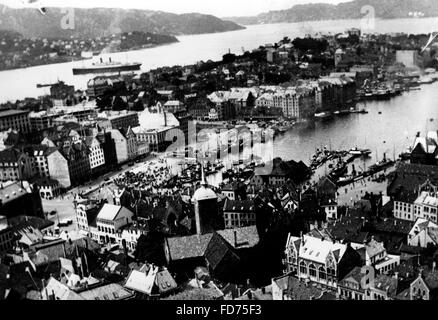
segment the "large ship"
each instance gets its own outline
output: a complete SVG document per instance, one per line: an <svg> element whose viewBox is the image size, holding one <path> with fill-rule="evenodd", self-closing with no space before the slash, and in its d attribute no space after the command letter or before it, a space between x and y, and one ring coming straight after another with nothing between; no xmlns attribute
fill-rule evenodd
<svg viewBox="0 0 438 320"><path fill-rule="evenodd" d="M88 67L77 68L73 68L73 74L76 75L90 74L94 73L95 74L110 73L126 71L135 71L140 70L142 63L127 63L113 62L110 57L109 62L103 62L101 57L99 63L94 63Z"/></svg>

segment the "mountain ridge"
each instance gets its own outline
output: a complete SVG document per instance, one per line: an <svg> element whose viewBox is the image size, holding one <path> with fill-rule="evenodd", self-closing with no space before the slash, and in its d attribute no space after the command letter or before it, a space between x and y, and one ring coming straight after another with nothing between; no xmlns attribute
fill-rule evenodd
<svg viewBox="0 0 438 320"><path fill-rule="evenodd" d="M68 13L63 8L47 7L47 15L41 15L35 8L11 8L0 4L0 29L14 30L26 37L46 37L50 38L75 37L94 37L106 36L116 33L138 31L174 36L188 34L197 34L221 32L245 29L236 23L220 19L212 15L207 15L196 13L176 14L160 11L133 9L103 8L93 8L89 9L79 8L74 8L74 29L63 29L60 22L67 17ZM31 25L27 21L32 21Z"/></svg>
<svg viewBox="0 0 438 320"><path fill-rule="evenodd" d="M228 17L224 19L244 25L290 22L299 22L329 20L359 19L363 17L368 13L368 6L374 7L375 18L386 19L407 18L412 17L414 13L420 13L422 17L438 17L438 1L434 0L352 0L354 1L343 2L336 5L323 3L298 4L288 9L271 11L260 14L256 16L242 17Z"/></svg>

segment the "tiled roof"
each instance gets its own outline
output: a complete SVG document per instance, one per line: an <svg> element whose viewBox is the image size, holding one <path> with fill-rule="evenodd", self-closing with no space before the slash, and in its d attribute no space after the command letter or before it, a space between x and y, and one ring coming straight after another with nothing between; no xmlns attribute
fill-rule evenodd
<svg viewBox="0 0 438 320"><path fill-rule="evenodd" d="M84 300L119 300L128 299L134 295L125 289L121 285L114 283L105 285L101 286L85 291L81 292L80 295Z"/></svg>
<svg viewBox="0 0 438 320"><path fill-rule="evenodd" d="M223 237L229 244L236 249L251 248L258 244L259 240L259 237L256 226L250 226L246 227L232 229L220 230L216 232Z"/></svg>
<svg viewBox="0 0 438 320"><path fill-rule="evenodd" d="M166 238L166 245L169 251L170 259L174 261L179 260L204 257L205 253L210 242L213 237L213 233L209 233L209 234L180 237ZM249 226L251 227L246 227L234 229L220 230L216 232L231 246L236 249L241 249L250 248L256 245L259 241L259 237L255 226Z"/></svg>
<svg viewBox="0 0 438 320"><path fill-rule="evenodd" d="M167 238L166 241L169 251L171 260L181 260L185 259L203 257L206 249L211 239L213 234L209 234L201 235L196 235L181 237Z"/></svg>
<svg viewBox="0 0 438 320"><path fill-rule="evenodd" d="M319 288L316 284L312 283L307 284L304 282L296 278L291 275L287 275L280 277L273 280L282 290L287 297L292 300L317 300L323 297L323 290Z"/></svg>

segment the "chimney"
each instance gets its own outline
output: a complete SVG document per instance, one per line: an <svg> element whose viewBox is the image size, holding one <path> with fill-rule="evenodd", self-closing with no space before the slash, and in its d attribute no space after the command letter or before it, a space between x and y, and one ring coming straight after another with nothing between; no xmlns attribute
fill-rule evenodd
<svg viewBox="0 0 438 320"><path fill-rule="evenodd" d="M399 273L397 272L395 272L394 275L394 279L398 281L399 277Z"/></svg>
<svg viewBox="0 0 438 320"><path fill-rule="evenodd" d="M167 116L165 111L163 109L164 123L165 127L167 127Z"/></svg>
<svg viewBox="0 0 438 320"><path fill-rule="evenodd" d="M433 261L432 266L432 272L435 272L436 268L436 261Z"/></svg>
<svg viewBox="0 0 438 320"><path fill-rule="evenodd" d="M304 238L302 230L300 233L301 243L302 246L304 243Z"/></svg>

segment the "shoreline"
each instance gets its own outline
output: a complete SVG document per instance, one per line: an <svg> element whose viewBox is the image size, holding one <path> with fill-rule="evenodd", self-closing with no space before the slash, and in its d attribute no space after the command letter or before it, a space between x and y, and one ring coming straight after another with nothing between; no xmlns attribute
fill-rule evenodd
<svg viewBox="0 0 438 320"><path fill-rule="evenodd" d="M18 67L14 67L2 69L0 69L0 72L17 70L26 69L34 67L54 65L59 64L72 62L93 60L92 59L94 58L71 57L68 58L70 59L58 59L58 61L54 61L49 63L37 63L26 66ZM94 57L98 57L102 55L102 54L125 53L123 52L137 51L150 49L173 44L181 42L177 38L177 41L173 41L168 43L158 44L146 47L136 47L132 48L113 51L109 52L104 52L103 50L96 56L92 56Z"/></svg>
<svg viewBox="0 0 438 320"><path fill-rule="evenodd" d="M289 21L266 22L262 22L246 24L240 23L239 24L246 27L257 26L267 25L284 24L289 24L312 23L318 23L338 21L352 21L356 20L360 21L360 18L347 18L349 19L341 18L332 18L334 19L312 20ZM438 16L434 17L402 17L386 18L382 18L376 17L376 21L383 21L404 20L418 20L437 19L437 23L438 21ZM422 34L420 33L410 33L413 34ZM238 23L233 20L229 20L236 23Z"/></svg>

